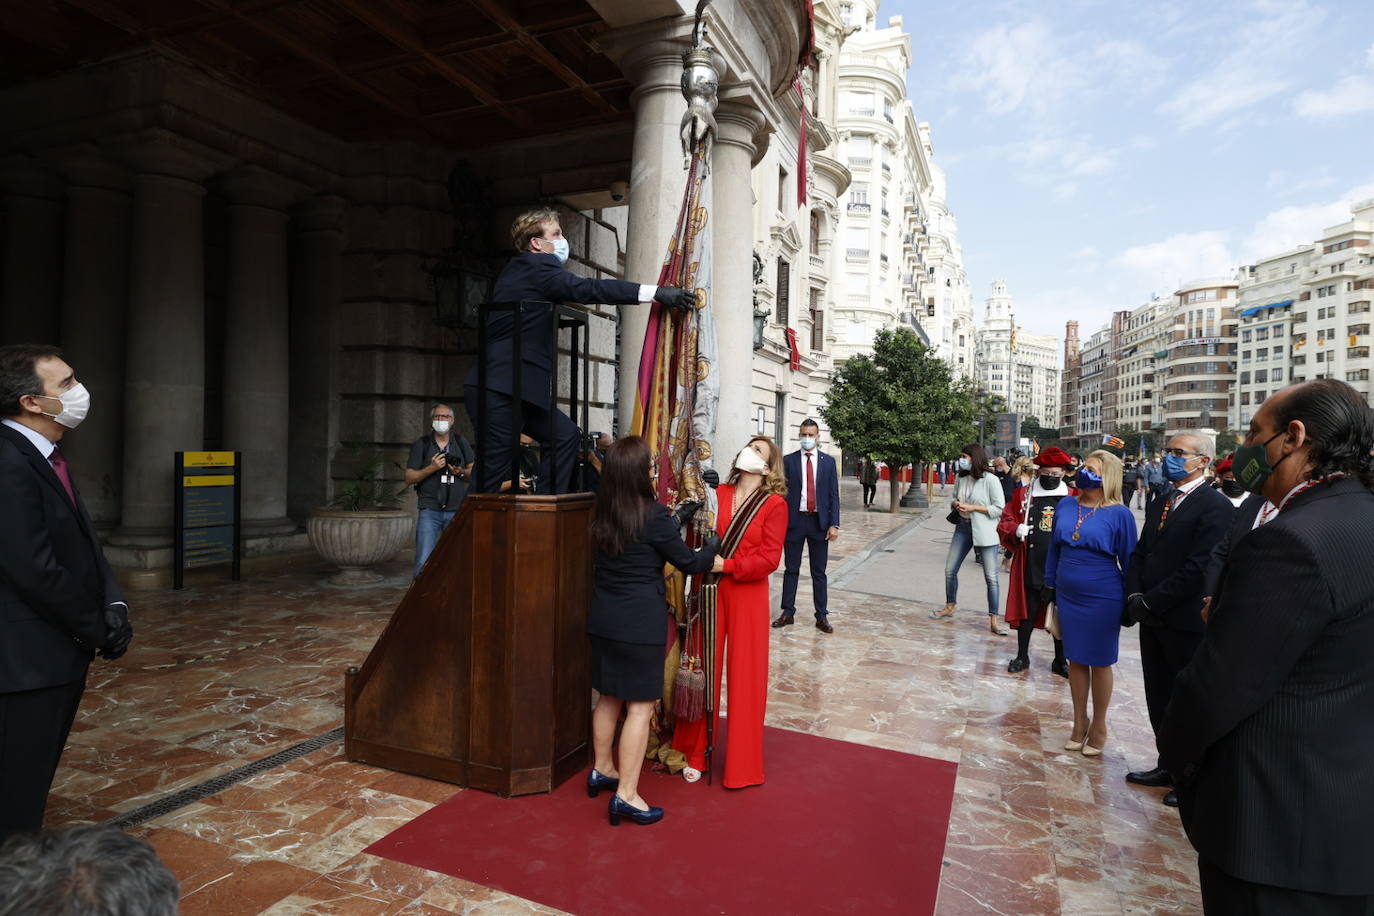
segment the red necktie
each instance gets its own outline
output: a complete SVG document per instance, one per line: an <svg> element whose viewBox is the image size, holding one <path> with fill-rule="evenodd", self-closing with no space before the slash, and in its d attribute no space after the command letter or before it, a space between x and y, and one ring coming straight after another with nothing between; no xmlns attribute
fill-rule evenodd
<svg viewBox="0 0 1374 916"><path fill-rule="evenodd" d="M807 501L806 512L816 513L815 485L814 468L812 462L812 456L810 452L805 453L806 460L806 475Z"/></svg>
<svg viewBox="0 0 1374 916"><path fill-rule="evenodd" d="M59 448L55 447L49 458L52 467L63 486L73 505L77 504L68 470L68 465Z"/></svg>

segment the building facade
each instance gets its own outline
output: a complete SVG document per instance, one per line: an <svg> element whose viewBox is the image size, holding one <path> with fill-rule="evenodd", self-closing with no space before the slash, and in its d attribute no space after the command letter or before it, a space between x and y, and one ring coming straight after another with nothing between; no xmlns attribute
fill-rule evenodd
<svg viewBox="0 0 1374 916"><path fill-rule="evenodd" d="M1174 324L1165 362L1164 435L1169 436L1189 430L1215 430L1225 425L1229 417L1230 393L1237 376L1237 326L1236 309L1238 281L1234 279L1213 278L1190 282L1176 292Z"/></svg>
<svg viewBox="0 0 1374 916"><path fill-rule="evenodd" d="M976 368L978 385L988 394L1002 397L1008 411L1037 419L1041 424L1058 425L1060 387L1059 358L1059 340L1055 336L1031 334L1020 329L1016 322L1012 297L1008 293L1006 281L992 283L992 295L987 299L984 321L977 334Z"/></svg>

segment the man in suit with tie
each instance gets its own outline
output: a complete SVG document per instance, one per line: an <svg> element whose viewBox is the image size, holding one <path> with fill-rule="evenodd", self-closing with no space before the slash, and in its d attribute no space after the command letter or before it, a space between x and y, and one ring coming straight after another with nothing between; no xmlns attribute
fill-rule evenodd
<svg viewBox="0 0 1374 916"><path fill-rule="evenodd" d="M95 654L116 659L126 651L132 636L127 609L59 447L64 435L78 426L89 410L90 397L55 347L22 344L0 347L0 502L4 514L0 529L0 743L0 843L11 834L41 829L49 789L84 689L87 669Z"/></svg>
<svg viewBox="0 0 1374 916"><path fill-rule="evenodd" d="M1374 912L1374 791L1374 578L1369 569L1374 547L1374 415L1362 394L1344 382L1328 379L1296 384L1273 394L1255 414L1234 460L1237 480L1264 498L1248 534L1232 542L1201 646L1178 680L1157 738L1163 766L1177 777L1183 827L1198 853L1202 900L1207 914L1338 914Z"/></svg>
<svg viewBox="0 0 1374 916"><path fill-rule="evenodd" d="M1207 484L1205 473L1216 453L1212 437L1184 432L1171 438L1164 451L1163 474L1173 487L1148 507L1143 528L1126 573L1127 611L1131 621L1141 623L1140 641L1147 707L1152 728L1158 732L1177 674L1188 664L1203 636L1204 625L1201 615L1205 576L1212 551L1225 536L1234 508L1221 493ZM1151 769L1127 773L1127 781L1138 785L1170 788L1162 801L1175 808L1178 802L1169 773L1157 764Z"/></svg>
<svg viewBox="0 0 1374 916"><path fill-rule="evenodd" d="M800 449L785 456L784 467L788 491L789 520L784 546L784 580L780 615L771 625L776 628L794 624L795 604L803 546L807 550L812 581L816 628L827 634L834 632L828 620L826 567L828 558L828 544L839 535L839 495L838 472L835 459L818 449L819 427L814 420L806 419L799 428Z"/></svg>
<svg viewBox="0 0 1374 916"><path fill-rule="evenodd" d="M574 422L550 402L556 323L550 311L528 311L521 318L521 353L513 354L515 318L511 312L494 313L487 324L485 393L479 388L480 374L475 365L465 378L465 406L479 435L483 435L481 413L486 406L485 438L477 443L476 492L496 492L511 478L514 433L525 433L552 448L556 478L546 471L539 474L539 493L568 493L578 453L579 432ZM564 268L571 249L562 233L558 211L539 208L520 215L512 225L511 236L516 253L497 276L492 293L493 303L537 302L627 305L657 301L682 313L695 308L695 293L678 288L579 277ZM514 430L516 397L523 417L522 429ZM515 393L515 364L519 359L520 391Z"/></svg>

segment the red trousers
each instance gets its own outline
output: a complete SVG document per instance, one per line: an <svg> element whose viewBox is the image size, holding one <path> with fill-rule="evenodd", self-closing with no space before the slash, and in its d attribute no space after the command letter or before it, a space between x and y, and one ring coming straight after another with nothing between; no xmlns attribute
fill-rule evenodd
<svg viewBox="0 0 1374 916"><path fill-rule="evenodd" d="M769 634L769 580L738 582L727 578L720 582L714 684L716 735L719 742L719 718L722 672L728 673L729 752L725 759L723 784L730 789L763 784L763 731L767 693ZM671 745L687 755L689 766L704 770L707 741L705 716L695 721L677 720Z"/></svg>

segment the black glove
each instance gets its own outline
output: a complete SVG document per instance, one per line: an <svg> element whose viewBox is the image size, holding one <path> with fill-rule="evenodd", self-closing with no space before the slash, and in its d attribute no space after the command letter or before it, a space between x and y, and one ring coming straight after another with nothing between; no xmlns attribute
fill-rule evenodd
<svg viewBox="0 0 1374 916"><path fill-rule="evenodd" d="M133 637L133 629L128 619L127 608L122 604L111 604L104 609L104 617L107 629L105 642L98 653L101 658L116 659L125 654Z"/></svg>
<svg viewBox="0 0 1374 916"><path fill-rule="evenodd" d="M709 468L702 472L702 479L707 485L714 489L719 486L720 480L719 474L714 468Z"/></svg>
<svg viewBox="0 0 1374 916"><path fill-rule="evenodd" d="M671 309L682 312L692 311L695 307L697 299L694 292L682 288L666 286L661 286L656 289L655 299Z"/></svg>
<svg viewBox="0 0 1374 916"><path fill-rule="evenodd" d="M721 545L720 537L716 534L712 533L704 539L701 550L709 553L713 556L719 553Z"/></svg>
<svg viewBox="0 0 1374 916"><path fill-rule="evenodd" d="M682 504L674 511L674 519L679 526L686 525L700 508L702 504L696 501L691 501Z"/></svg>
<svg viewBox="0 0 1374 916"><path fill-rule="evenodd" d="M1047 605L1052 603L1056 603L1056 589L1053 587L1045 586L1040 589L1040 598L1042 605Z"/></svg>
<svg viewBox="0 0 1374 916"><path fill-rule="evenodd" d="M1137 593L1128 597L1125 607L1125 618L1131 621L1127 626L1137 623L1142 623L1153 618L1153 613L1144 599L1142 594Z"/></svg>

